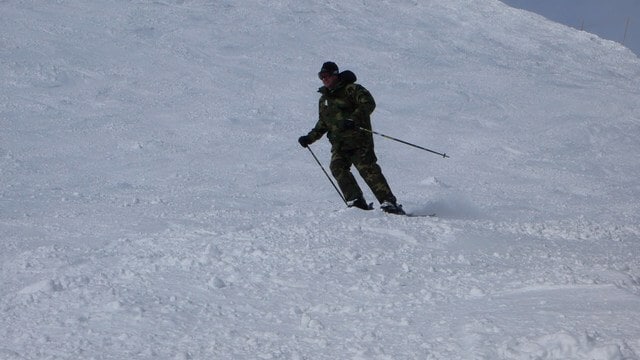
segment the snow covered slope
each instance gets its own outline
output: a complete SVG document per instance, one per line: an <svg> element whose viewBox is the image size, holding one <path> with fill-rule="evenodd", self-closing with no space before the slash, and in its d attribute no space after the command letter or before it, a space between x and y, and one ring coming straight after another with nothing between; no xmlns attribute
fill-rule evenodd
<svg viewBox="0 0 640 360"><path fill-rule="evenodd" d="M640 124L640 61L629 49L490 0L410 1L218 1L190 0L89 2L74 0L52 2L3 0L0 6L0 359L636 359L640 358L640 179L638 160ZM410 212L439 216L410 218L346 209L311 156L295 142L315 124L319 66L327 59L355 72L379 103L372 120L377 131L450 154L449 160L376 137L379 161L400 201ZM329 145L323 139L312 147L327 166Z"/></svg>
<svg viewBox="0 0 640 360"><path fill-rule="evenodd" d="M557 22L598 35L603 38L612 40L623 44L636 54L640 56L640 1L634 0L616 0L612 1L590 0L501 0L511 6L535 12Z"/></svg>

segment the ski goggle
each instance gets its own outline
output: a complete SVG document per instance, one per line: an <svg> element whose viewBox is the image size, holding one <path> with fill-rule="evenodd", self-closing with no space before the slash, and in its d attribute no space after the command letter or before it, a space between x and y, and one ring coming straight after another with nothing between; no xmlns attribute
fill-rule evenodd
<svg viewBox="0 0 640 360"><path fill-rule="evenodd" d="M318 75L319 79L324 81L326 79L332 76L335 76L339 74L336 72L328 72L324 71L326 72L319 72Z"/></svg>

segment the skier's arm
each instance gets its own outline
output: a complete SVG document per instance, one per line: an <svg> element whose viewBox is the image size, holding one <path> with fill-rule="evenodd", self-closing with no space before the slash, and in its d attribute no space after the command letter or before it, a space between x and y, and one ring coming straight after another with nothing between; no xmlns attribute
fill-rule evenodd
<svg viewBox="0 0 640 360"><path fill-rule="evenodd" d="M323 101L323 97L321 97L319 101L318 111L319 115L319 118L314 127L306 136L309 141L309 144L314 142L321 138L329 130L322 117Z"/></svg>
<svg viewBox="0 0 640 360"><path fill-rule="evenodd" d="M312 143L316 141L322 137L328 130L326 126L323 121L319 119L314 127L306 136L310 142L308 143Z"/></svg>
<svg viewBox="0 0 640 360"><path fill-rule="evenodd" d="M351 118L357 126L362 126L366 124L366 120L369 116L374 110L376 106L375 101L373 97L366 88L360 85L355 85L352 95L352 99L356 105L356 108L352 114Z"/></svg>

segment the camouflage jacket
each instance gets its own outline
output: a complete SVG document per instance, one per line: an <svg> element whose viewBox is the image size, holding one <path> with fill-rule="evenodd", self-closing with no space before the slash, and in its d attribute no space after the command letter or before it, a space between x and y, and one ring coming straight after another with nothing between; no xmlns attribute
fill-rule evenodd
<svg viewBox="0 0 640 360"><path fill-rule="evenodd" d="M371 133L358 129L360 127L371 129L370 115L376 107L374 99L367 89L355 82L358 78L349 70L340 73L340 81L334 89L329 89L324 86L317 91L322 94L319 100L319 119L314 127L307 135L312 142L318 140L326 133L329 140L332 145L332 151L353 149L373 146L373 139ZM342 121L351 118L355 123L355 129L342 129Z"/></svg>

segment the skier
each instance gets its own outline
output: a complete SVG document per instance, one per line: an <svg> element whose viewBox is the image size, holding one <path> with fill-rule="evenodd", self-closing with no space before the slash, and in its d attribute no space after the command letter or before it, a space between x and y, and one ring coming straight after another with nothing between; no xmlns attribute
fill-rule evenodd
<svg viewBox="0 0 640 360"><path fill-rule="evenodd" d="M363 195L362 191L349 168L354 165L381 205L383 211L396 214L404 214L402 206L398 204L377 162L372 134L359 128L371 130L370 115L375 108L375 102L368 90L361 85L356 83L357 78L353 72L349 71L340 72L338 66L333 62L324 62L318 75L323 84L318 90L321 94L319 101L319 119L312 130L306 136L301 136L298 140L301 146L306 147L319 139L326 133L329 140L332 145L331 154L330 170L337 182L349 207L355 207L365 210L371 209Z"/></svg>

